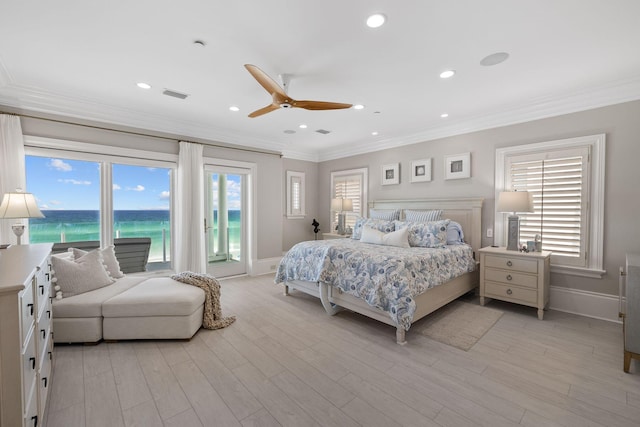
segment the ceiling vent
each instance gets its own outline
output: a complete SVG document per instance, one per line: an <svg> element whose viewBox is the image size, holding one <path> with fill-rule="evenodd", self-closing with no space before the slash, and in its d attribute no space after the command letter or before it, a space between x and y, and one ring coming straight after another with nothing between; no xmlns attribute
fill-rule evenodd
<svg viewBox="0 0 640 427"><path fill-rule="evenodd" d="M315 132L325 135L330 133L331 131L323 129L319 129L315 131Z"/></svg>
<svg viewBox="0 0 640 427"><path fill-rule="evenodd" d="M181 99L185 99L190 95L167 89L166 88L163 92L163 94L169 96Z"/></svg>

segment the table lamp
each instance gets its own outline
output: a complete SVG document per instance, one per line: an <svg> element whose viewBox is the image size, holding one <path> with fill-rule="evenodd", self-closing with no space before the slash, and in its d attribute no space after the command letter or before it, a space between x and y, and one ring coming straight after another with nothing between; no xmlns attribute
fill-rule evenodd
<svg viewBox="0 0 640 427"><path fill-rule="evenodd" d="M0 218L9 219L40 218L44 218L44 216L37 205L34 195L30 193L24 193L17 189L16 192L5 193L1 204L0 205ZM12 225L12 229L17 238L17 244L21 245L21 236L23 235L25 225L19 222Z"/></svg>
<svg viewBox="0 0 640 427"><path fill-rule="evenodd" d="M519 212L534 212L532 195L526 191L504 191L499 194L496 211L512 213L508 218L508 237L507 250L519 250L519 218L516 213Z"/></svg>
<svg viewBox="0 0 640 427"><path fill-rule="evenodd" d="M331 201L331 210L338 212L338 234L342 235L346 234L345 219L346 214L343 212L353 211L353 202L351 199L339 198L333 198Z"/></svg>

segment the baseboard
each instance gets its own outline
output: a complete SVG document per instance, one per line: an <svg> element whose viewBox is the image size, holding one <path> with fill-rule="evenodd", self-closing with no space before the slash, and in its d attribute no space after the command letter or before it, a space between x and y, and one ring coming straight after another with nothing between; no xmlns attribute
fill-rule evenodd
<svg viewBox="0 0 640 427"><path fill-rule="evenodd" d="M254 276L262 275L266 274L275 273L278 265L282 257L272 257L263 259L253 260L249 274L249 275Z"/></svg>
<svg viewBox="0 0 640 427"><path fill-rule="evenodd" d="M619 310L619 298L614 295L598 293L561 287L550 286L550 309L575 314L598 319L619 323L621 322L618 316Z"/></svg>

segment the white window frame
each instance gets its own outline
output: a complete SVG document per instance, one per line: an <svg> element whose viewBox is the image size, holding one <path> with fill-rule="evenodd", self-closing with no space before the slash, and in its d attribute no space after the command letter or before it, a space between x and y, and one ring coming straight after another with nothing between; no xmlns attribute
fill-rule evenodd
<svg viewBox="0 0 640 427"><path fill-rule="evenodd" d="M495 173L495 200L497 200L499 193L511 189L505 188L507 169L507 161L509 157L543 153L549 151L589 147L591 165L587 179L589 180L588 221L586 229L588 246L587 250L586 267L580 267L552 264L551 272L594 278L601 278L606 272L603 268L604 226L605 155L606 141L605 134L599 134L573 138L500 148L496 150ZM495 211L494 215L495 221L494 225L496 244L504 246L506 241L506 216L502 213Z"/></svg>
<svg viewBox="0 0 640 427"><path fill-rule="evenodd" d="M178 155L156 152L74 141L25 135L24 134L25 155L43 157L62 158L74 160L97 162L100 166L100 213L106 212L113 213L113 203L112 170L110 166L114 163L141 166L165 168L172 170L170 181L170 212L173 213L175 190L175 172L177 168ZM101 246L105 247L113 244L113 217L105 215L100 215L100 236ZM176 236L176 224L171 220L171 235ZM170 259L175 260L172 240Z"/></svg>
<svg viewBox="0 0 640 427"><path fill-rule="evenodd" d="M305 188L305 172L290 171L286 171L286 200L287 206L286 215L288 219L304 219L306 215ZM297 198L299 201L299 206L296 208L293 201ZM297 195L295 193L297 187Z"/></svg>
<svg viewBox="0 0 640 427"><path fill-rule="evenodd" d="M361 210L358 216L366 216L368 207L368 168L358 168L355 169L336 171L331 172L330 195L329 193L330 199L334 197L334 192L335 188L334 183L336 178L344 176L357 175L362 175L361 186ZM332 223L332 232L333 230L333 226L335 222L334 213L329 206L329 217ZM347 217L358 215L358 213L347 213Z"/></svg>

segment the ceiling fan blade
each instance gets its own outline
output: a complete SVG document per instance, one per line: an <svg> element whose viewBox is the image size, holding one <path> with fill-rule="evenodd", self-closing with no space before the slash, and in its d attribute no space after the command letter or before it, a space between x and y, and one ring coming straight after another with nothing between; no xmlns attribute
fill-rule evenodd
<svg viewBox="0 0 640 427"><path fill-rule="evenodd" d="M272 95L276 94L282 97L286 98L287 96L284 90L270 77L259 68L257 66L250 64L244 64L245 67L250 73L267 92Z"/></svg>
<svg viewBox="0 0 640 427"><path fill-rule="evenodd" d="M302 100L294 100L290 103L293 107L302 108L309 110L325 110L344 109L352 107L352 104L341 103L329 102L318 101Z"/></svg>
<svg viewBox="0 0 640 427"><path fill-rule="evenodd" d="M253 118L263 115L280 108L280 106L273 104L269 104L268 106L264 107L253 112L248 115L248 117Z"/></svg>

